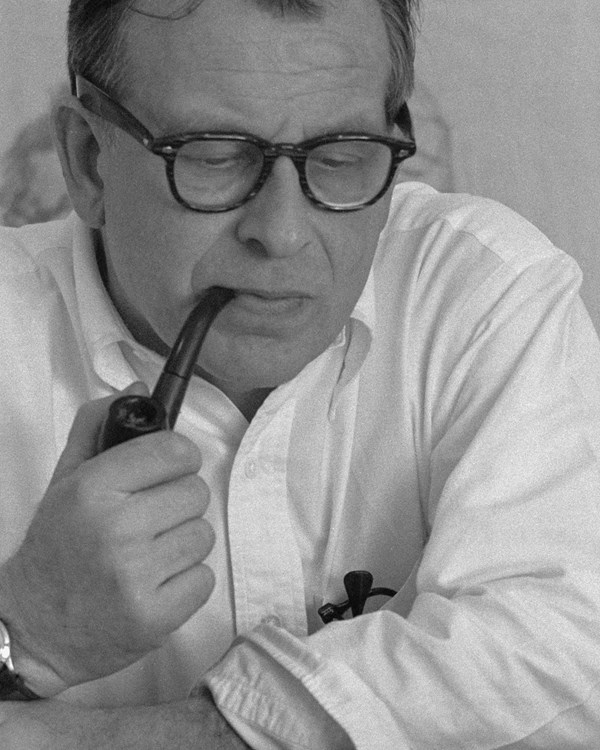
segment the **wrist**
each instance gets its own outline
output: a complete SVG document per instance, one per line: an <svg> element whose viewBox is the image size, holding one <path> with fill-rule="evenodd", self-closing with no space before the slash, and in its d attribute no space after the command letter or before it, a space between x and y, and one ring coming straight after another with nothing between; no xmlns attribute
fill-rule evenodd
<svg viewBox="0 0 600 750"><path fill-rule="evenodd" d="M28 700L38 700L41 696L32 691L25 683L24 679L17 673L14 666L12 650L12 644L8 628L5 622L0 619L0 700L5 701Z"/></svg>
<svg viewBox="0 0 600 750"><path fill-rule="evenodd" d="M26 689L31 691L39 698L50 698L64 691L67 686L50 666L42 659L35 656L22 646L18 636L13 636L14 631L9 621L4 620L0 612L0 623L4 622L11 638L11 653L13 669L22 681Z"/></svg>
<svg viewBox="0 0 600 750"><path fill-rule="evenodd" d="M3 574L8 572L4 565L0 571L0 646L4 644L8 659L3 659L9 672L18 675L26 689L31 691L39 697L51 697L63 691L67 686L46 660L41 648L35 648L34 639L28 634L26 614L19 605L20 598L14 595L9 576Z"/></svg>

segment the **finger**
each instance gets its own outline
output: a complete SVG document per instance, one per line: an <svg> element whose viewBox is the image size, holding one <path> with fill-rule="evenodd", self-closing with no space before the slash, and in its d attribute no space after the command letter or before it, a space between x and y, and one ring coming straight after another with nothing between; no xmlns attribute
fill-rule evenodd
<svg viewBox="0 0 600 750"><path fill-rule="evenodd" d="M209 598L214 588L215 580L213 571L203 562L175 574L159 585L140 586L134 582L130 592L130 614L137 625L139 638L146 642L154 642L158 647L162 639L161 634L167 634L178 628L190 618Z"/></svg>
<svg viewBox="0 0 600 750"><path fill-rule="evenodd" d="M111 403L124 395L144 395L148 393L147 386L139 381L127 387L124 391L111 396L91 401L85 404L78 410L69 434L66 445L55 469L54 478L58 478L71 472L87 460L93 457L96 452L96 445L98 433Z"/></svg>
<svg viewBox="0 0 600 750"><path fill-rule="evenodd" d="M122 510L120 514L121 523L129 524L136 531L138 536L151 540L189 521L202 518L206 512L210 499L209 491L204 481L195 474L185 476L171 482L153 487L130 495L125 502L120 497L118 501Z"/></svg>
<svg viewBox="0 0 600 750"><path fill-rule="evenodd" d="M190 440L181 434L164 430L143 435L113 447L89 460L86 465L87 479L110 492L128 494L137 492L170 482L186 475L195 475L201 469L202 459L198 447Z"/></svg>
<svg viewBox="0 0 600 750"><path fill-rule="evenodd" d="M213 549L215 541L215 533L209 522L203 519L193 519L157 537L152 546L153 563L160 574L160 585L167 582L204 562Z"/></svg>
<svg viewBox="0 0 600 750"><path fill-rule="evenodd" d="M183 571L173 576L162 584L159 588L157 593L162 602L172 602L171 613L174 619L176 616L180 623L185 622L203 606L209 598L215 586L215 577L211 568L203 563Z"/></svg>

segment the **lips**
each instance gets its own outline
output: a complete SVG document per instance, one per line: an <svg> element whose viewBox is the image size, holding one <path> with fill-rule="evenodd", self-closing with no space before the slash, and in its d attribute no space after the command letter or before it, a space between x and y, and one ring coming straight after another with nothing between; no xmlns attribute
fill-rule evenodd
<svg viewBox="0 0 600 750"><path fill-rule="evenodd" d="M305 292L293 289L285 290L264 289L249 287L248 288L242 287L234 288L231 289L235 296L250 296L262 298L266 300L273 300L289 298L307 298L309 295Z"/></svg>
<svg viewBox="0 0 600 750"><path fill-rule="evenodd" d="M238 307L243 308L249 312L264 313L280 313L293 312L302 308L309 299L306 295L295 292L269 292L247 289L241 289L235 291L234 301Z"/></svg>
<svg viewBox="0 0 600 750"><path fill-rule="evenodd" d="M234 298L223 309L222 325L232 325L238 332L245 331L249 333L261 333L267 335L271 332L293 329L304 328L309 322L312 309L311 298L307 293L294 289L276 290L270 289L233 287Z"/></svg>

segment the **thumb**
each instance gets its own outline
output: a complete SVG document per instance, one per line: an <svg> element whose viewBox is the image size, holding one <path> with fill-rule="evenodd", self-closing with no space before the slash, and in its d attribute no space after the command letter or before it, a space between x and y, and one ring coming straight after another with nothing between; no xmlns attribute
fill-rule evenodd
<svg viewBox="0 0 600 750"><path fill-rule="evenodd" d="M143 382L134 382L122 391L116 394L86 403L78 410L69 434L67 443L58 462L53 475L53 482L67 475L76 469L85 461L94 457L97 452L97 441L99 432L108 412L111 403L124 396L133 395L149 396L149 390Z"/></svg>

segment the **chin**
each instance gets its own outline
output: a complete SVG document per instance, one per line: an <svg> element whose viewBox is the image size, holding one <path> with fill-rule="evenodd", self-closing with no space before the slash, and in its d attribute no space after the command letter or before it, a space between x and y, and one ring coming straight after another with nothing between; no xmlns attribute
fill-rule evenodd
<svg viewBox="0 0 600 750"><path fill-rule="evenodd" d="M217 359L207 358L201 363L208 379L223 390L233 390L237 392L247 392L267 389L271 390L292 379L314 358L310 356L291 358L282 352L280 356L266 356L253 352L245 356L238 354L233 356L225 354Z"/></svg>

